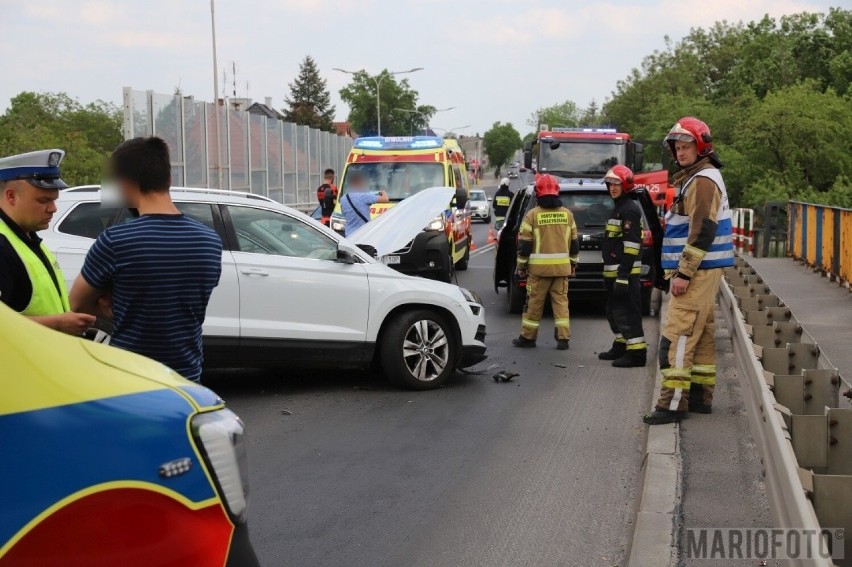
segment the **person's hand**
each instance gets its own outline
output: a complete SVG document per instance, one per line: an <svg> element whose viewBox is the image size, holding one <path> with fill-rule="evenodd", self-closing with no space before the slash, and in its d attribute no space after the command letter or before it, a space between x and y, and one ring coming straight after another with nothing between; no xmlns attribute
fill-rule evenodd
<svg viewBox="0 0 852 567"><path fill-rule="evenodd" d="M577 268L577 263L573 263L572 261L571 266L571 271L569 277L573 278L574 277L576 276Z"/></svg>
<svg viewBox="0 0 852 567"><path fill-rule="evenodd" d="M519 279L523 280L527 279L528 275L527 269L519 267L516 271L516 274Z"/></svg>
<svg viewBox="0 0 852 567"><path fill-rule="evenodd" d="M67 312L55 316L56 326L56 330L72 335L80 335L92 326L95 322L96 318L95 316L83 313Z"/></svg>
<svg viewBox="0 0 852 567"><path fill-rule="evenodd" d="M628 296L628 282L621 280L616 280L615 284L614 282L613 293L614 297L620 298Z"/></svg>
<svg viewBox="0 0 852 567"><path fill-rule="evenodd" d="M689 280L677 276L671 279L671 283L670 290L673 296L677 297L686 293L690 282Z"/></svg>

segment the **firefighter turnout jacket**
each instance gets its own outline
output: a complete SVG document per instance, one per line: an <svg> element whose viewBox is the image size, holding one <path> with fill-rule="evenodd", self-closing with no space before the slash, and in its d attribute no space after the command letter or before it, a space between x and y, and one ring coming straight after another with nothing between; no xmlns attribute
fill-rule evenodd
<svg viewBox="0 0 852 567"><path fill-rule="evenodd" d="M576 224L572 212L565 207L551 208L535 207L526 214L520 227L517 264L519 269L525 269L531 275L542 277L566 277L572 275L572 265L579 261L579 244Z"/></svg>
<svg viewBox="0 0 852 567"><path fill-rule="evenodd" d="M720 171L712 165L708 157L676 174L674 181L680 192L666 216L666 225L662 251L662 265L669 276L678 273L687 278L692 278L697 270L734 266L731 213L726 190Z"/></svg>
<svg viewBox="0 0 852 567"><path fill-rule="evenodd" d="M507 185L501 185L496 192L493 201L493 207L495 218L505 218L513 196L513 194Z"/></svg>
<svg viewBox="0 0 852 567"><path fill-rule="evenodd" d="M604 265L603 277L607 279L616 279L625 284L630 276L639 276L641 272L642 226L641 212L638 203L628 196L624 195L614 201L614 208L612 216L607 222L605 235L602 245L602 257Z"/></svg>

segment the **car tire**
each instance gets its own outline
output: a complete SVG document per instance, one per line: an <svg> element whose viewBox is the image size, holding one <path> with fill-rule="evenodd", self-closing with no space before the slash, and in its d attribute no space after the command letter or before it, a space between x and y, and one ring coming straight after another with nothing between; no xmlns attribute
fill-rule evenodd
<svg viewBox="0 0 852 567"><path fill-rule="evenodd" d="M470 243L471 241L469 237L468 244L466 248L465 253L462 259L454 266L457 271L466 271L468 268L470 257Z"/></svg>
<svg viewBox="0 0 852 567"><path fill-rule="evenodd" d="M642 299L641 308L643 316L651 316L652 305L651 304L652 300L653 286L642 287L642 293L641 295Z"/></svg>
<svg viewBox="0 0 852 567"><path fill-rule="evenodd" d="M446 283L452 283L454 276L455 268L451 254L446 257L446 263L442 268L436 275L436 280Z"/></svg>
<svg viewBox="0 0 852 567"><path fill-rule="evenodd" d="M438 388L446 382L455 370L458 353L456 334L446 317L429 310L418 310L402 313L392 320L382 334L380 353L382 367L387 378L396 385L413 390L428 390Z"/></svg>
<svg viewBox="0 0 852 567"><path fill-rule="evenodd" d="M526 296L525 289L520 286L511 277L508 287L508 298L507 309L510 314L518 314L523 313L526 300Z"/></svg>
<svg viewBox="0 0 852 567"><path fill-rule="evenodd" d="M492 216L490 215L488 215L484 220L485 224L491 224L492 220Z"/></svg>

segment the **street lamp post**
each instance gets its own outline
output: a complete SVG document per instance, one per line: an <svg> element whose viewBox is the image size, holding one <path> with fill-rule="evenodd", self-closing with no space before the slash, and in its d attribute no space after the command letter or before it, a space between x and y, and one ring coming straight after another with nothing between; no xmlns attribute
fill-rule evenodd
<svg viewBox="0 0 852 567"><path fill-rule="evenodd" d="M218 70L216 40L215 13L214 0L210 0L212 42L214 91L213 104L215 116L216 138L216 149L215 164L218 180L217 188L222 190L223 176L223 171L221 161L221 123L218 101Z"/></svg>
<svg viewBox="0 0 852 567"><path fill-rule="evenodd" d="M408 74L425 69L421 67L416 67L411 69L402 71L392 71L385 73L384 72L375 77L368 75L369 78L373 80L376 86L377 104L377 135L381 137L381 124L380 101L380 86L382 81L388 76L394 76L404 74ZM354 75L359 72L364 72L366 75L366 71L363 69L359 71L351 71L339 68L333 68L333 70L351 75Z"/></svg>
<svg viewBox="0 0 852 567"><path fill-rule="evenodd" d="M429 128L428 118L426 117L426 113L415 109L408 109L396 108L395 111L403 112L405 113L416 114L423 118L425 123L424 134L426 129L427 131ZM456 109L456 107L448 107L441 109L437 109L433 111L433 115L438 113Z"/></svg>

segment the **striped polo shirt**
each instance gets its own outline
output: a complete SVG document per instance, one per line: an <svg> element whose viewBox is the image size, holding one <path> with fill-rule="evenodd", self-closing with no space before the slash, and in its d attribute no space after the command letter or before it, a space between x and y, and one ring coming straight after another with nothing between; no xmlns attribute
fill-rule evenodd
<svg viewBox="0 0 852 567"><path fill-rule="evenodd" d="M111 341L112 345L152 358L170 367L190 380L200 380L202 361L202 326L211 292L218 284L221 271L222 242L216 232L204 225L183 215L144 215L128 223L107 228L97 239L87 255L81 272L84 279L96 289L112 291L114 333Z"/></svg>

